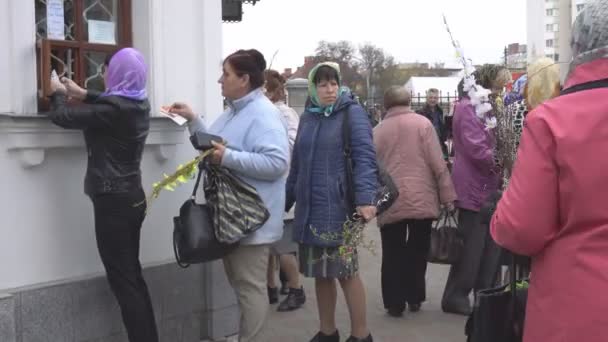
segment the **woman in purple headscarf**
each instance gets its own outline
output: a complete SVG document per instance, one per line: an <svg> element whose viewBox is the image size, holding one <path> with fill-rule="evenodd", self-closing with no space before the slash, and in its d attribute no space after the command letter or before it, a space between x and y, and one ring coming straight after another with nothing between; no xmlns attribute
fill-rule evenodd
<svg viewBox="0 0 608 342"><path fill-rule="evenodd" d="M117 52L104 66L103 74L106 90L102 93L81 88L72 81L66 78L51 81L51 111L48 115L53 123L67 129L78 129L83 131L88 153L88 161L84 190L94 204L95 228L98 250L105 269L110 286L118 301L130 342L158 342L158 335L150 296L142 272L139 256L140 232L146 209L144 192L142 186L140 165L145 142L149 129L149 116L150 108L146 91L147 67L141 53L129 47ZM66 106L66 97L80 99L85 103L77 106Z"/></svg>

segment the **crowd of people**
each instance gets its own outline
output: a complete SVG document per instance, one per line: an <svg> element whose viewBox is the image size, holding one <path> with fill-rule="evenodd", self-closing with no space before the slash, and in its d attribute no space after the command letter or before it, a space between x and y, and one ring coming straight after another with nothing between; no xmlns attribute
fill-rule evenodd
<svg viewBox="0 0 608 342"><path fill-rule="evenodd" d="M426 106L417 113L412 110L410 93L402 86L390 87L384 95L385 113L375 127L351 91L344 86L338 64L324 61L311 70L308 80L309 96L303 113L297 113L285 104L285 80L278 72L268 69L263 55L258 50L239 50L226 57L219 82L228 108L210 125L186 103L174 102L168 112L186 118L191 135L201 130L222 137L228 144L215 143L208 162L227 168L255 189L271 215L261 228L242 239L238 247L223 259L226 274L236 294L240 311L239 341L259 341L270 305L279 302L279 293L287 296L278 304L277 311L298 310L307 300L300 276L314 279L319 327L311 342L339 342L335 316L338 284L346 299L351 326L347 342L373 342L367 320L365 287L360 276L356 247L348 261L340 256L344 248L345 224L352 219L367 223L377 216L375 201L380 166L391 176L400 194L391 207L377 217L382 243L381 289L384 306L391 317L420 311L426 299L426 272L432 225L441 213L458 213L458 228L464 236L464 250L459 261L451 266L440 307L447 313L469 315L473 310L469 294L495 286L499 281L501 258L507 252L531 257L530 283L524 341L603 341L608 303L601 295L608 286L605 270L608 260L608 212L601 199L608 187L602 170L608 167L603 148L608 148L608 40L608 0L591 1L574 24L572 42L574 56L566 81L561 83L557 63L544 57L534 62L506 95L503 91L511 80L510 72L502 65L484 65L474 72L477 87L489 90L490 111L479 116L478 106L461 83L452 116L446 116L438 105L437 90L428 90ZM104 68L105 93L83 89L68 79L52 80L51 120L60 127L83 130L89 155L84 190L93 202L98 249L131 342L159 341L153 309L139 260L140 230L145 217L145 197L141 181L140 163L149 126L150 107L146 90L147 68L142 54L132 48L123 48L106 61ZM67 106L67 97L83 101L83 105ZM352 151L352 165L343 157L346 150ZM281 290L276 283L277 270L281 270ZM351 139L344 141L343 131L347 130ZM447 161L453 148L453 166ZM353 192L353 203L349 203L348 191Z"/></svg>

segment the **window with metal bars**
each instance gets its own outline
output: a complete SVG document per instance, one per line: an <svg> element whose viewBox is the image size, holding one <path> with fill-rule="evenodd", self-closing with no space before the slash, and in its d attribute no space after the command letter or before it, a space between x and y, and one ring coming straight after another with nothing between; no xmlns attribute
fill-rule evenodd
<svg viewBox="0 0 608 342"><path fill-rule="evenodd" d="M119 49L132 45L131 4L131 0L34 0L35 4L37 47L37 63L39 106L40 111L48 108L47 96L49 95L51 71L55 70L59 77L68 77L83 87L100 90L104 89L102 70L105 59ZM61 13L63 13L63 29L61 29Z"/></svg>

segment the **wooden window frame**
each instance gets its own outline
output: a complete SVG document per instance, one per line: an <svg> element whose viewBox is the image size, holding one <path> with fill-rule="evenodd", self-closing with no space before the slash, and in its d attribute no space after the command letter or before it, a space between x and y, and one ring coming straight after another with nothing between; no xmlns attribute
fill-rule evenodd
<svg viewBox="0 0 608 342"><path fill-rule="evenodd" d="M51 56L51 51L58 49L70 49L74 51L74 75L72 79L81 86L84 86L85 75L86 71L85 54L91 52L99 52L112 53L122 48L132 46L132 13L131 0L117 0L117 40L115 45L106 44L90 43L86 40L84 29L84 21L82 15L84 8L84 0L73 0L74 4L74 40L52 40L44 38L37 41L37 65L39 109L48 109L48 97L50 94L50 82L52 69Z"/></svg>

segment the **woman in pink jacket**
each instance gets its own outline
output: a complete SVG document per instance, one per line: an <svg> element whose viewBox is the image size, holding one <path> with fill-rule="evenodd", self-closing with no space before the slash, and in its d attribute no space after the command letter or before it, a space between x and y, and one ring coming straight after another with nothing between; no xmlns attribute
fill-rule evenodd
<svg viewBox="0 0 608 342"><path fill-rule="evenodd" d="M384 104L388 112L383 120L374 130L374 142L376 146L378 159L392 177L399 189L400 195L396 202L385 212L377 218L381 229L382 251L382 268L381 272L382 294L385 308L391 316L401 316L407 303L413 313L418 311L422 302L426 299L425 280L432 222L439 216L440 203L453 210L456 195L434 126L429 119L410 110L410 94L405 88L396 86L388 89L384 97Z"/></svg>
<svg viewBox="0 0 608 342"><path fill-rule="evenodd" d="M550 341L569 341L599 342L608 340L608 298L605 294L608 289L608 209L606 198L608 191L608 156L605 152L608 148L608 29L605 18L608 14L608 0L597 0L588 3L574 24L572 46L575 57L561 96L544 103L528 114L509 186L500 201L492 221L491 232L497 243L514 252L532 257L532 270L524 332L524 342Z"/></svg>

